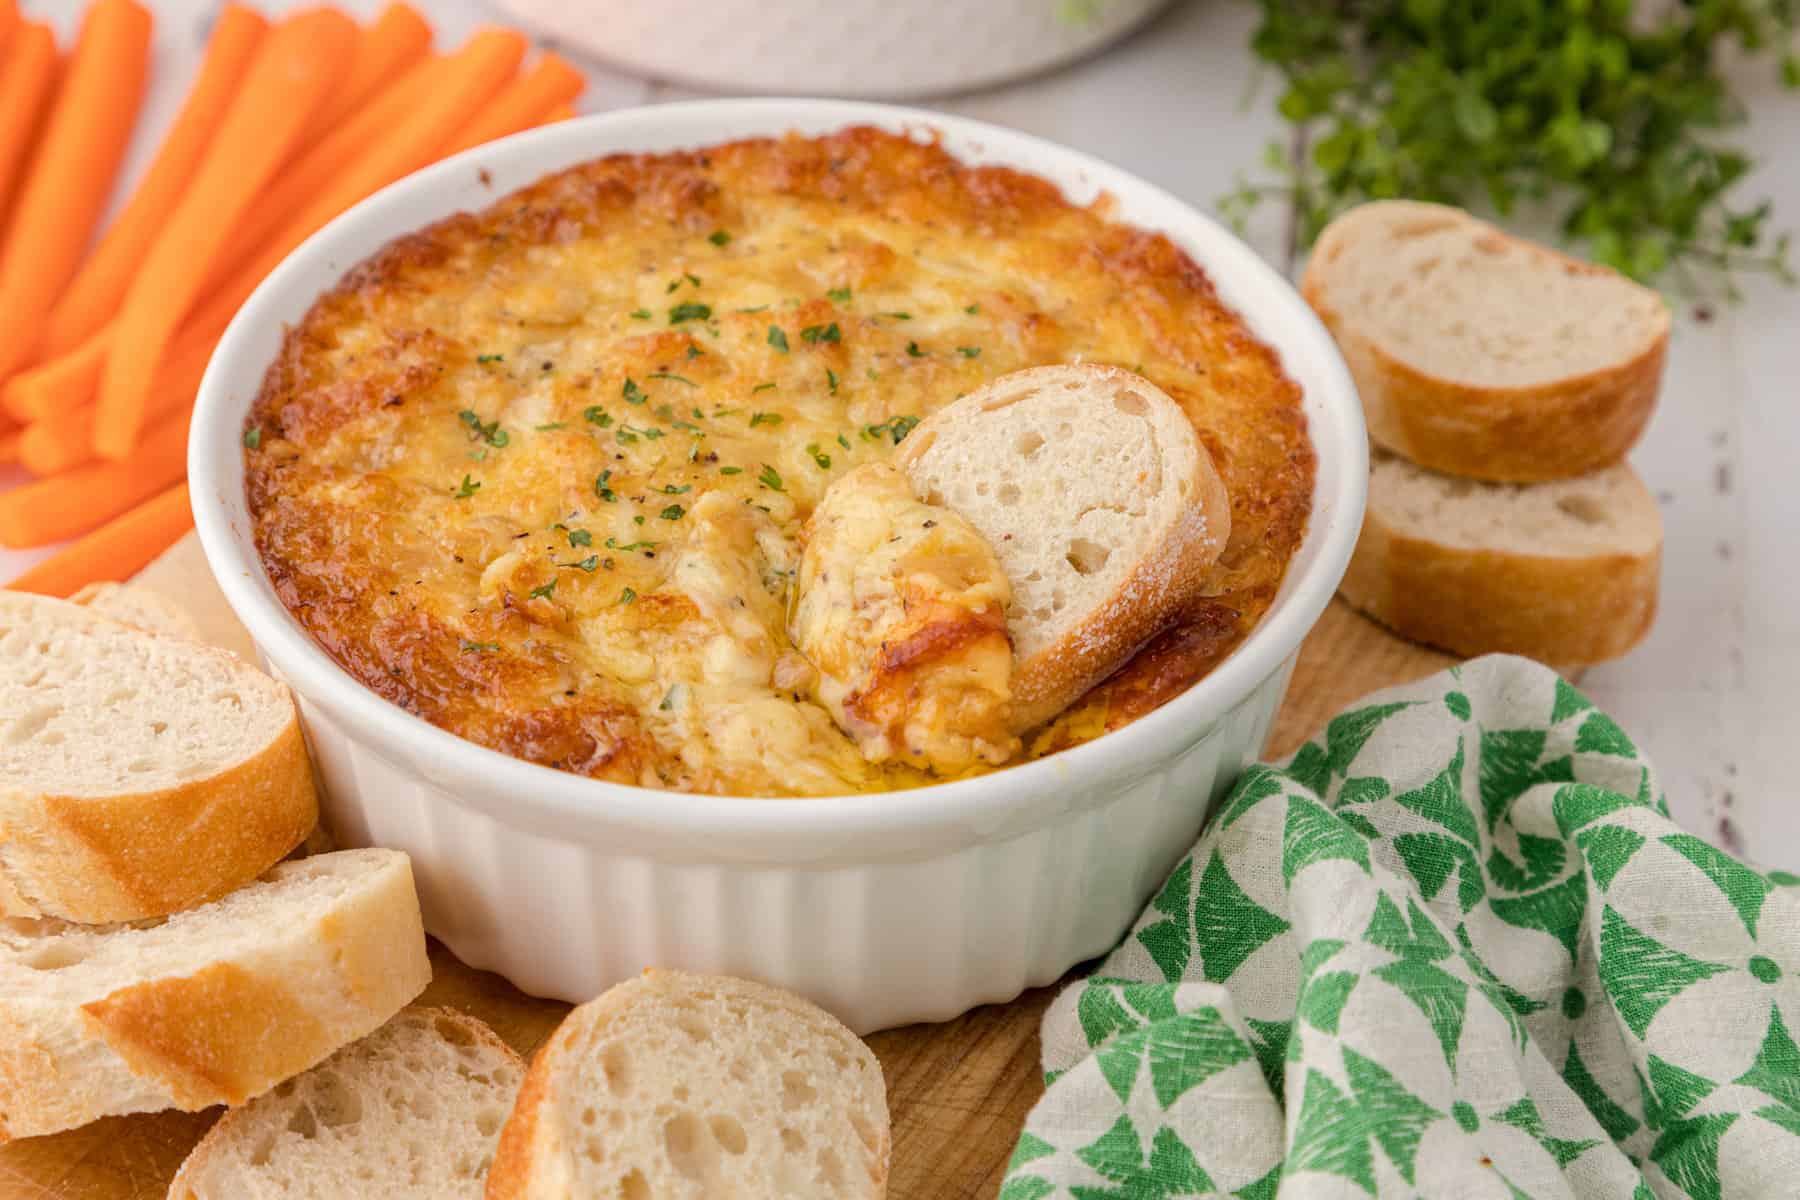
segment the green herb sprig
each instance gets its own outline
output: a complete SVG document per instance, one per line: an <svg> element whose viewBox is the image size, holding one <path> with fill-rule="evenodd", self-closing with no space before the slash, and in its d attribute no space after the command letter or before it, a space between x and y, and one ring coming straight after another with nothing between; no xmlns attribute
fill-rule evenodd
<svg viewBox="0 0 1800 1200"><path fill-rule="evenodd" d="M1721 281L1730 293L1736 272L1765 269L1792 283L1788 234L1772 232L1770 203L1740 207L1728 194L1753 165L1745 152L1720 143L1717 132L1742 122L1742 109L1719 65L1728 41L1751 53L1777 48L1784 83L1800 88L1800 59L1792 42L1800 8L1790 0L1690 0L1670 5L1641 0L1496 0L1475 6L1436 0L1259 0L1262 17L1251 46L1284 80L1278 111L1294 126L1291 140L1267 147L1262 181L1245 183L1221 205L1239 223L1262 200L1273 196L1293 203L1290 258L1340 212L1367 200L1400 197L1467 205L1487 203L1504 216L1525 204L1548 204L1561 216L1564 234L1591 257L1646 281L1674 269L1688 290L1701 290L1702 278Z"/></svg>

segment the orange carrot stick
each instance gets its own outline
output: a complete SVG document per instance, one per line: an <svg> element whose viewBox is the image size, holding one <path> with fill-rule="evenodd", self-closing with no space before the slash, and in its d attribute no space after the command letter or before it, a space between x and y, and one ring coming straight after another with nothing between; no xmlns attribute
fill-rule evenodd
<svg viewBox="0 0 1800 1200"><path fill-rule="evenodd" d="M8 464L19 460L21 456L24 432L15 430L11 432L0 433L0 465Z"/></svg>
<svg viewBox="0 0 1800 1200"><path fill-rule="evenodd" d="M0 544L15 549L47 544L83 534L116 517L185 477L186 446L190 409L162 425L141 447L129 462L92 464L0 493Z"/></svg>
<svg viewBox="0 0 1800 1200"><path fill-rule="evenodd" d="M58 405L42 415L24 430L18 446L19 461L37 476L51 476L97 460L92 446L98 406L90 401L85 403ZM176 355L158 371L148 400L148 424L159 425L168 417L193 403L214 343L207 343L202 352Z"/></svg>
<svg viewBox="0 0 1800 1200"><path fill-rule="evenodd" d="M149 13L133 0L98 0L89 11L8 231L7 251L0 263L0 308L10 328L0 342L0 379L5 379L37 344L48 313L73 275L106 202L143 95L152 23Z"/></svg>
<svg viewBox="0 0 1800 1200"><path fill-rule="evenodd" d="M532 69L509 84L464 127L439 154L444 157L531 127L540 122L549 110L572 102L582 91L586 82L580 71L555 54L547 53L540 57Z"/></svg>
<svg viewBox="0 0 1800 1200"><path fill-rule="evenodd" d="M429 59L414 65L380 92L362 109L320 141L304 150L297 159L285 168L234 232L207 287L208 293L226 284L243 264L253 259L298 210L323 191L413 112L430 103L446 59Z"/></svg>
<svg viewBox="0 0 1800 1200"><path fill-rule="evenodd" d="M333 96L315 116L301 142L307 145L328 134L359 110L361 106L428 53L434 35L431 26L418 11L406 3L392 3L362 35L345 78L333 91Z"/></svg>
<svg viewBox="0 0 1800 1200"><path fill-rule="evenodd" d="M225 116L269 25L259 13L237 4L227 4L215 23L205 60L186 101L163 140L157 155L136 187L130 200L48 317L43 350L46 355L59 355L79 344L114 315L147 251L178 205Z"/></svg>
<svg viewBox="0 0 1800 1200"><path fill-rule="evenodd" d="M4 230L4 219L17 184L21 178L55 82L56 52L54 37L47 24L29 23L14 31L0 57L0 230Z"/></svg>
<svg viewBox="0 0 1800 1200"><path fill-rule="evenodd" d="M217 336L264 277L307 237L361 199L433 160L435 150L475 114L516 70L525 49L525 39L513 32L489 30L476 34L457 54L427 65L430 74L420 103L396 126L352 162L273 236L260 253L220 286L192 316L179 344L185 350L195 341Z"/></svg>
<svg viewBox="0 0 1800 1200"><path fill-rule="evenodd" d="M353 21L333 9L311 10L281 23L267 37L202 162L137 273L120 308L101 380L94 447L102 456L120 461L131 453L143 427L152 377L181 321L201 291L210 268L232 228L291 149L341 74L358 34Z"/></svg>
<svg viewBox="0 0 1800 1200"><path fill-rule="evenodd" d="M90 402L96 392L106 352L111 340L111 326L106 326L66 353L38 364L13 376L0 391L0 408L18 420L37 421L56 411Z"/></svg>
<svg viewBox="0 0 1800 1200"><path fill-rule="evenodd" d="M574 118L579 114L573 104L565 104L559 106L543 116L537 123L538 127L557 123Z"/></svg>
<svg viewBox="0 0 1800 1200"><path fill-rule="evenodd" d="M33 567L7 585L12 589L67 598L89 582L128 580L194 526L187 484L183 481Z"/></svg>
<svg viewBox="0 0 1800 1200"><path fill-rule="evenodd" d="M0 0L0 51L4 51L12 36L21 22L15 0Z"/></svg>

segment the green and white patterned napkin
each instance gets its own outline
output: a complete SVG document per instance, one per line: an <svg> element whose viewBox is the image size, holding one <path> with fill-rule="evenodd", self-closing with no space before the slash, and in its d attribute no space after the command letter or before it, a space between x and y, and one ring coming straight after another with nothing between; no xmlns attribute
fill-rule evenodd
<svg viewBox="0 0 1800 1200"><path fill-rule="evenodd" d="M1800 1197L1800 877L1754 871L1670 822L1653 770L1619 726L1551 671L1520 658L1490 657L1366 700L1281 764L1250 769L1126 939L1096 974L1059 997L1042 1027L1048 1090L1029 1118L1001 1192L1002 1200L1134 1200L1227 1195L1247 1200L1337 1197L1662 1199Z"/></svg>

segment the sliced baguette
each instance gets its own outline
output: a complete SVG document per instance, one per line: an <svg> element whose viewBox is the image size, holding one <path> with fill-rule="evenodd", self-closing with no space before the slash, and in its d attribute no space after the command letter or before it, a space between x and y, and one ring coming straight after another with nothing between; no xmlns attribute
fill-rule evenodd
<svg viewBox="0 0 1800 1200"><path fill-rule="evenodd" d="M389 1200L480 1200L499 1135L526 1072L524 1062L481 1021L447 1007L404 1010L379 1029L220 1119L188 1156L171 1185L167 1200L325 1200L379 1196Z"/></svg>
<svg viewBox="0 0 1800 1200"><path fill-rule="evenodd" d="M890 1138L883 1074L870 1050L832 1016L791 993L743 980L652 970L573 1010L537 1054L504 1131L488 1183L488 1200L579 1200L601 1196L674 1200L761 1200L765 1198L868 1200L885 1195Z"/></svg>
<svg viewBox="0 0 1800 1200"><path fill-rule="evenodd" d="M202 640L198 628L186 614L166 603L148 590L128 584L112 582L95 582L85 586L70 597L70 602L142 631L195 641Z"/></svg>
<svg viewBox="0 0 1800 1200"><path fill-rule="evenodd" d="M1360 206L1334 221L1318 238L1301 289L1338 342L1361 393L1370 433L1376 442L1434 471L1490 481L1532 482L1578 476L1621 461L1649 421L1659 389L1670 325L1669 312L1657 294L1604 267L1584 263L1516 238L1451 207L1407 201L1384 201Z"/></svg>
<svg viewBox="0 0 1800 1200"><path fill-rule="evenodd" d="M163 915L209 901L254 878L297 845L316 824L318 803L291 696L286 688L230 653L129 627L82 606L24 593L0 592L0 916L49 916L89 923L128 921Z"/></svg>
<svg viewBox="0 0 1800 1200"><path fill-rule="evenodd" d="M1564 669L1619 657L1646 635L1656 612L1662 540L1662 521L1654 499L1629 466L1619 465L1576 479L1530 485L1485 484L1433 474L1393 455L1376 452L1362 536L1340 590L1347 601L1405 637L1467 656L1503 651L1528 656Z"/></svg>
<svg viewBox="0 0 1800 1200"><path fill-rule="evenodd" d="M352 850L279 864L262 878L213 903L146 926L82 927L51 920L17 920L0 927L0 1137L24 1137L73 1128L103 1116L171 1108L194 1111L219 1103L241 1104L377 1028L423 989L431 974L409 860L396 850Z"/></svg>
<svg viewBox="0 0 1800 1200"><path fill-rule="evenodd" d="M1013 728L1026 731L1061 711L1117 668L1198 596L1230 533L1230 505L1223 483L1182 408L1149 381L1116 367L1073 365L1025 369L1002 377L933 414L907 437L896 458L919 496L963 515L991 544L1013 588L1006 620L1014 649Z"/></svg>

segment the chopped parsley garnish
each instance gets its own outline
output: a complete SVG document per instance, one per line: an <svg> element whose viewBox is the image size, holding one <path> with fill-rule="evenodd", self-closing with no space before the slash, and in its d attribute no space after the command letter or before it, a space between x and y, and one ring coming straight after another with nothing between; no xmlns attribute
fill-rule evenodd
<svg viewBox="0 0 1800 1200"><path fill-rule="evenodd" d="M621 605L628 605L634 602L637 597L637 593L628 586L622 589L618 602Z"/></svg>
<svg viewBox="0 0 1800 1200"><path fill-rule="evenodd" d="M629 315L632 319L641 320L650 320L653 315L649 309L640 308L632 311Z"/></svg>
<svg viewBox="0 0 1800 1200"><path fill-rule="evenodd" d="M970 315L975 315L979 313L980 309L980 304L972 304L965 307L964 312Z"/></svg>
<svg viewBox="0 0 1800 1200"><path fill-rule="evenodd" d="M684 685L678 683L670 687L666 692L659 705L659 710L666 711L673 710L685 691Z"/></svg>
<svg viewBox="0 0 1800 1200"><path fill-rule="evenodd" d="M701 286L702 282L701 278L691 273L684 272L683 277L686 281L696 288Z"/></svg>
<svg viewBox="0 0 1800 1200"><path fill-rule="evenodd" d="M822 470L830 470L832 463L831 457L821 451L817 443L808 443L805 448L806 453L812 457L818 467Z"/></svg>
<svg viewBox="0 0 1800 1200"><path fill-rule="evenodd" d="M715 419L733 415L742 410L737 408L724 408L720 407L715 409L712 415Z"/></svg>
<svg viewBox="0 0 1800 1200"><path fill-rule="evenodd" d="M767 343L782 353L789 353L789 343L785 333L779 326L769 325L767 335Z"/></svg>
<svg viewBox="0 0 1800 1200"><path fill-rule="evenodd" d="M640 540L624 544L617 542L616 538L608 537L605 543L606 548L622 552L647 551L654 550L658 543L650 540Z"/></svg>
<svg viewBox="0 0 1800 1200"><path fill-rule="evenodd" d="M765 304L753 307L744 307L733 310L739 314L755 314L767 311L769 306Z"/></svg>
<svg viewBox="0 0 1800 1200"><path fill-rule="evenodd" d="M460 420L472 430L477 437L496 448L506 447L510 440L507 432L500 429L498 421L484 424L475 411L464 409L459 414Z"/></svg>
<svg viewBox="0 0 1800 1200"><path fill-rule="evenodd" d="M724 466L720 468L720 475L734 475L742 473L743 468L735 466Z"/></svg>
<svg viewBox="0 0 1800 1200"><path fill-rule="evenodd" d="M679 495L687 493L692 490L692 485L672 485L672 484L653 489L667 495Z"/></svg>
<svg viewBox="0 0 1800 1200"><path fill-rule="evenodd" d="M690 360L704 355L705 352L701 350L698 346L690 343L686 349L686 358Z"/></svg>
<svg viewBox="0 0 1800 1200"><path fill-rule="evenodd" d="M670 421L675 420L673 407L669 404L665 403L656 407L655 413L659 419Z"/></svg>
<svg viewBox="0 0 1800 1200"><path fill-rule="evenodd" d="M708 304L687 302L673 307L669 311L669 324L674 325L691 320L708 320L712 314L712 309Z"/></svg>
<svg viewBox="0 0 1800 1200"><path fill-rule="evenodd" d="M243 445L247 448L255 450L260 447L262 436L261 427L251 427L244 432L242 439Z"/></svg>
<svg viewBox="0 0 1800 1200"><path fill-rule="evenodd" d="M890 311L877 314L880 316L903 321L912 319L912 315L908 312L902 311Z"/></svg>
<svg viewBox="0 0 1800 1200"><path fill-rule="evenodd" d="M836 435L836 439L840 446L847 450L851 449L851 442L841 433Z"/></svg>
<svg viewBox="0 0 1800 1200"><path fill-rule="evenodd" d="M577 562L557 564L564 567L573 567L587 573L593 573L599 566L599 559L597 555L591 555Z"/></svg>
<svg viewBox="0 0 1800 1200"><path fill-rule="evenodd" d="M897 415L882 423L866 426L865 435L877 440L885 433L891 436L893 444L899 445L919 422L920 417L909 415Z"/></svg>
<svg viewBox="0 0 1800 1200"><path fill-rule="evenodd" d="M622 398L627 402L636 405L641 405L645 403L648 397L629 375L624 381L621 391Z"/></svg>
<svg viewBox="0 0 1800 1200"><path fill-rule="evenodd" d="M839 327L835 321L828 325L822 326L815 325L804 328L801 332L801 339L809 344L826 343L837 343L841 341L841 335Z"/></svg>
<svg viewBox="0 0 1800 1200"><path fill-rule="evenodd" d="M672 521L681 519L685 514L685 510L681 504L673 504L663 509L659 515L662 519Z"/></svg>
<svg viewBox="0 0 1800 1200"><path fill-rule="evenodd" d="M764 464L757 478L762 485L776 491L785 491L781 476L771 465Z"/></svg>
<svg viewBox="0 0 1800 1200"><path fill-rule="evenodd" d="M704 437L705 433L700 427L684 419L675 419L671 422L676 428L691 432L697 438Z"/></svg>
<svg viewBox="0 0 1800 1200"><path fill-rule="evenodd" d="M771 381L765 381L754 386L752 389L753 394L768 390L774 389L777 385Z"/></svg>
<svg viewBox="0 0 1800 1200"><path fill-rule="evenodd" d="M649 379L667 380L677 382L690 387L698 387L693 381L677 374L662 372L656 372L648 375Z"/></svg>
<svg viewBox="0 0 1800 1200"><path fill-rule="evenodd" d="M615 435L618 442L622 444L631 444L637 442L640 437L649 440L657 440L664 436L664 431L657 427L651 426L639 428L626 423L620 425Z"/></svg>
<svg viewBox="0 0 1800 1200"><path fill-rule="evenodd" d="M972 359L978 357L981 353L981 348L978 346L961 346L957 348L957 352L964 357Z"/></svg>
<svg viewBox="0 0 1800 1200"><path fill-rule="evenodd" d="M754 428L762 424L779 425L784 420L780 414L757 411L750 416L749 427Z"/></svg>
<svg viewBox="0 0 1800 1200"><path fill-rule="evenodd" d="M906 353L912 357L921 357L925 356L925 352L921 350L916 341L909 341L906 348Z"/></svg>
<svg viewBox="0 0 1800 1200"><path fill-rule="evenodd" d="M479 354L476 360L478 364L487 364L491 363L504 362L504 354Z"/></svg>
<svg viewBox="0 0 1800 1200"><path fill-rule="evenodd" d="M602 428L612 426L613 420L607 412L601 407L596 405L585 409L583 415L585 420Z"/></svg>
<svg viewBox="0 0 1800 1200"><path fill-rule="evenodd" d="M579 529L568 532L568 542L571 547L592 547L592 535L590 531L583 529Z"/></svg>
<svg viewBox="0 0 1800 1200"><path fill-rule="evenodd" d="M721 228L714 231L709 235L707 240L715 246L722 247L730 243L732 236L729 232Z"/></svg>
<svg viewBox="0 0 1800 1200"><path fill-rule="evenodd" d="M829 289L826 293L827 297L834 302L840 304L848 304L852 297L851 289L847 287Z"/></svg>
<svg viewBox="0 0 1800 1200"><path fill-rule="evenodd" d="M603 501L611 503L617 501L617 494L609 485L612 472L609 468L601 472L597 477L594 484L594 490L597 496Z"/></svg>
<svg viewBox="0 0 1800 1200"><path fill-rule="evenodd" d="M535 599L539 598L550 599L555 591L558 579L554 577L545 584L530 590L529 598Z"/></svg>
<svg viewBox="0 0 1800 1200"><path fill-rule="evenodd" d="M533 428L538 431L552 431L566 428L565 423L561 422L553 422L537 425Z"/></svg>
<svg viewBox="0 0 1800 1200"><path fill-rule="evenodd" d="M477 642L466 640L460 640L460 649L462 653L474 653L498 651L500 647L499 643L489 642Z"/></svg>
<svg viewBox="0 0 1800 1200"><path fill-rule="evenodd" d="M836 394L839 386L839 379L833 370L827 368L826 373L829 391L832 394Z"/></svg>
<svg viewBox="0 0 1800 1200"><path fill-rule="evenodd" d="M466 499L473 496L482 486L480 482L473 481L471 475L465 474L459 487L454 494L455 499Z"/></svg>

